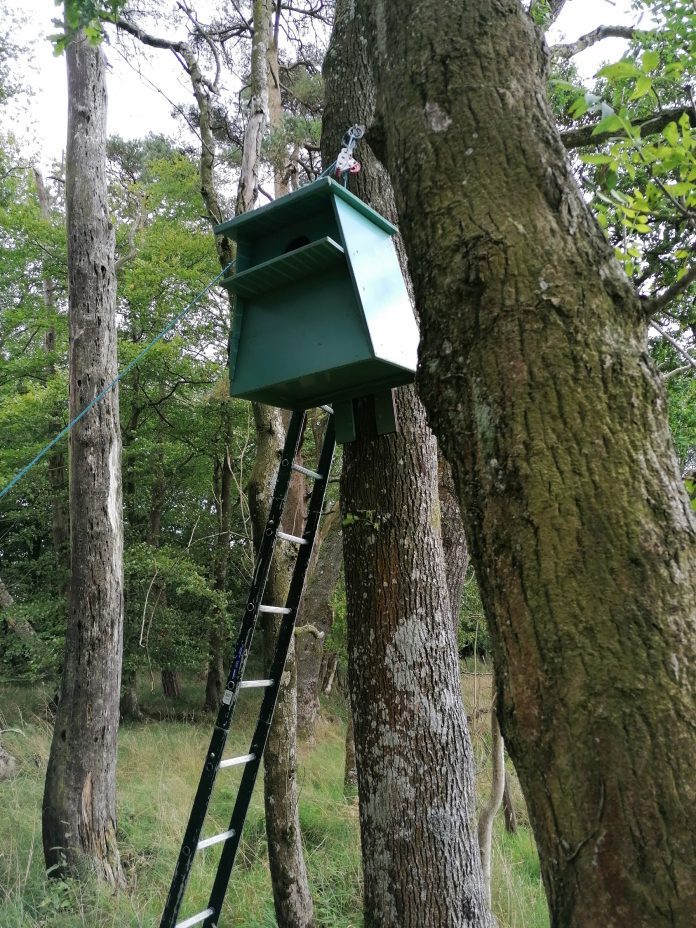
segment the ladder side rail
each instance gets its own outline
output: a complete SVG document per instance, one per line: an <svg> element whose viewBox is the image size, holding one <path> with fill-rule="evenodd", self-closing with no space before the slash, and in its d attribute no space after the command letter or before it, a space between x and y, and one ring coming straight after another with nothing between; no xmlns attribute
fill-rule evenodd
<svg viewBox="0 0 696 928"><path fill-rule="evenodd" d="M265 691L258 722L248 751L256 758L245 766L228 830L234 833L224 844L208 905L212 912L204 921L204 928L215 928L222 906L241 837L242 831L271 725L288 653L301 603L308 568L322 512L335 446L335 434L333 417L327 425L318 468L324 479L315 483L310 500L303 536L309 542L300 548L293 573L286 603L290 611L282 619L271 668L268 675L275 683Z"/></svg>
<svg viewBox="0 0 696 928"><path fill-rule="evenodd" d="M268 519L257 557L246 607L236 645L234 658L228 675L224 696L219 708L206 758L197 789L159 928L174 928L183 897L226 742L258 615L258 610L270 570L277 531L287 497L292 470L291 466L298 452L303 435L306 412L296 412L292 414L279 467Z"/></svg>

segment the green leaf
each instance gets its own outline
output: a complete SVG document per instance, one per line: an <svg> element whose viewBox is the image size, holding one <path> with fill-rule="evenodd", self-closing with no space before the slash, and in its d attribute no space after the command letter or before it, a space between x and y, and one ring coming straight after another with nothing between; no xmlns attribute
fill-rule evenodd
<svg viewBox="0 0 696 928"><path fill-rule="evenodd" d="M660 59L659 52L654 50L649 50L644 52L641 60L641 64L644 71L648 72L657 68Z"/></svg>
<svg viewBox="0 0 696 928"><path fill-rule="evenodd" d="M678 123L683 135L685 136L690 133L691 127L689 113L685 111L679 118Z"/></svg>
<svg viewBox="0 0 696 928"><path fill-rule="evenodd" d="M639 77L643 74L633 62L622 60L621 61L602 67L597 73L597 77L604 77L612 81L635 77Z"/></svg>
<svg viewBox="0 0 696 928"><path fill-rule="evenodd" d="M597 164L610 164L615 160L612 156L604 154L580 154L580 159L583 163L599 165Z"/></svg>
<svg viewBox="0 0 696 928"><path fill-rule="evenodd" d="M652 88L652 79L646 76L641 76L637 81L634 89L629 98L629 100L636 100L649 93Z"/></svg>
<svg viewBox="0 0 696 928"><path fill-rule="evenodd" d="M594 136L602 133L615 131L623 128L624 121L620 117L615 114L607 115L594 127L592 134Z"/></svg>
<svg viewBox="0 0 696 928"><path fill-rule="evenodd" d="M569 107L568 111L571 116L575 118L579 118L587 112L589 108L589 105L584 96L578 96Z"/></svg>
<svg viewBox="0 0 696 928"><path fill-rule="evenodd" d="M679 144L679 135L676 123L671 121L663 130L662 134L669 144L675 147Z"/></svg>

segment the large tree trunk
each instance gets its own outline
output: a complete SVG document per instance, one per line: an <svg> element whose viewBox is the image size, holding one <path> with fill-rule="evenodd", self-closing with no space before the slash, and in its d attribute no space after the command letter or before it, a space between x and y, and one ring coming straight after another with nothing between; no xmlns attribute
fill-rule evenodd
<svg viewBox="0 0 696 928"><path fill-rule="evenodd" d="M553 926L656 928L693 925L696 912L693 854L696 802L693 674L696 667L696 527L679 477L665 416L665 395L648 354L642 309L574 183L546 98L544 42L516 0L418 0L355 0L355 16L364 16L373 39L367 46L378 84L376 118L370 135L392 175L423 328L419 382L434 428L453 467L494 650L500 723L523 788L539 849Z"/></svg>
<svg viewBox="0 0 696 928"><path fill-rule="evenodd" d="M448 928L489 925L473 818L475 812L473 760L461 697L457 658L440 536L436 528L437 460L435 444L413 387L401 389L397 401L400 435L367 439L371 415L357 415L358 440L345 447L342 492L344 513L378 512L380 523L358 519L343 530L348 616L349 677L355 732L365 887L365 923L368 928ZM375 480L375 474L398 474L398 481Z"/></svg>
<svg viewBox="0 0 696 928"><path fill-rule="evenodd" d="M182 694L181 685L181 680L177 670L169 668L161 669L161 681L163 694L167 700L176 701L180 699Z"/></svg>
<svg viewBox="0 0 696 928"><path fill-rule="evenodd" d="M122 720L127 719L130 721L138 721L142 719L142 712L140 706L137 688L137 673L135 669L123 671L120 704L120 716Z"/></svg>
<svg viewBox="0 0 696 928"><path fill-rule="evenodd" d="M43 840L46 863L54 875L92 870L115 886L124 881L117 847L115 779L123 621L122 549L123 545L118 394L115 388L72 429L70 449L71 581L62 686L47 771L43 805ZM70 331L70 416L76 416L116 374L114 235L108 214L105 146L106 100L104 55L80 33L66 49L69 97L66 179Z"/></svg>
<svg viewBox="0 0 696 928"><path fill-rule="evenodd" d="M51 453L47 459L47 474L52 493L51 499L53 544L57 564L64 570L67 579L70 557L69 553L70 535L69 518L66 505L65 490L66 464L64 451L58 450ZM55 281L45 264L42 275L43 302L49 318L55 316ZM49 195L41 171L35 167L33 171L36 184L41 216L44 221L50 222L50 204ZM52 356L56 346L56 334L55 327L52 322L46 330L44 338L44 348L48 356L47 370L50 377L55 374L55 364ZM52 435L59 431L62 424L58 411L50 419L50 431Z"/></svg>
<svg viewBox="0 0 696 928"><path fill-rule="evenodd" d="M298 727L298 737L312 741L319 710L319 691L321 683L322 659L324 652L324 643L333 623L331 600L338 582L342 566L342 539L340 519L340 513L338 509L324 517L317 541L318 549L315 561L311 566L302 603L301 625L308 630L296 638Z"/></svg>
<svg viewBox="0 0 696 928"><path fill-rule="evenodd" d="M353 516L343 532L348 619L349 685L354 724L365 892L365 928L465 928L490 925L473 817L475 812L473 759L461 694L457 654L438 517L437 448L414 387L406 387L396 392L398 435L376 437L370 399L356 404L357 441L345 445L341 492L343 514ZM347 125L369 119L374 94L364 52L371 42L352 16L352 1L337 4L336 25L325 67L327 100L322 147L324 162L331 162ZM393 215L394 207L388 178L366 150L360 152L364 171L357 176L357 194L385 215Z"/></svg>
<svg viewBox="0 0 696 928"><path fill-rule="evenodd" d="M236 214L238 215L253 208L258 195L259 175L262 142L269 120L268 71L268 54L271 43L270 32L270 18L275 7L274 0L252 0L252 10L254 29L251 52L249 89L250 87L249 112L245 129L236 206Z"/></svg>

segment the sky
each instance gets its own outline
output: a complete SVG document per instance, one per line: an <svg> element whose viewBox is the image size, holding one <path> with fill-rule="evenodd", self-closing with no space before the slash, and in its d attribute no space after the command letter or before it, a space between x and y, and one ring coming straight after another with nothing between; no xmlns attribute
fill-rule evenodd
<svg viewBox="0 0 696 928"><path fill-rule="evenodd" d="M26 158L48 168L52 160L59 159L65 144L67 101L64 57L54 58L47 36L56 30L50 22L59 12L51 0L15 0L15 9L27 18L19 39L32 45L21 76L32 91L28 118L26 106L20 100L4 131L12 128L20 140ZM191 103L190 86L182 69L169 51L139 52L137 58L124 56L116 43L105 46L109 66L108 85L108 132L128 138L138 138L152 132L173 135L177 130L170 116L172 105L187 106ZM573 40L602 24L632 24L636 15L630 8L630 0L569 0L548 38L550 43ZM609 39L581 53L575 60L582 75L589 79L603 62L619 58L626 44L623 40Z"/></svg>

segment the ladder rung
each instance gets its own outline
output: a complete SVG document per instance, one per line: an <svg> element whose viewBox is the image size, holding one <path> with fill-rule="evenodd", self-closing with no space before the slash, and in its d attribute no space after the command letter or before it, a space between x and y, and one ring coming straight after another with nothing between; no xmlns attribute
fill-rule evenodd
<svg viewBox="0 0 696 928"><path fill-rule="evenodd" d="M296 464L292 464L292 470L315 479L323 479L323 476L317 472L300 465Z"/></svg>
<svg viewBox="0 0 696 928"><path fill-rule="evenodd" d="M210 846L223 842L227 840L235 834L234 830L230 830L202 840L198 842L196 850L199 851ZM195 925L195 922L190 923Z"/></svg>
<svg viewBox="0 0 696 928"><path fill-rule="evenodd" d="M277 606L267 605L259 605L259 612L265 613L278 614L288 614L292 611L290 608Z"/></svg>
<svg viewBox="0 0 696 928"><path fill-rule="evenodd" d="M277 532L277 537L287 541L302 545L306 545L308 542L306 539L296 536L280 531Z"/></svg>
<svg viewBox="0 0 696 928"><path fill-rule="evenodd" d="M254 688L261 687L266 688L272 686L274 682L272 679L264 679L262 680L249 680L243 681L239 683L239 688Z"/></svg>
<svg viewBox="0 0 696 928"><path fill-rule="evenodd" d="M189 928L203 921L215 912L214 908L209 908L183 921L176 924L175 928Z"/></svg>
<svg viewBox="0 0 696 928"><path fill-rule="evenodd" d="M252 754L243 755L225 760L221 761L219 765L220 768L224 768L242 764L255 759L255 754L251 753Z"/></svg>

